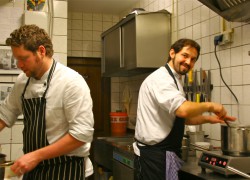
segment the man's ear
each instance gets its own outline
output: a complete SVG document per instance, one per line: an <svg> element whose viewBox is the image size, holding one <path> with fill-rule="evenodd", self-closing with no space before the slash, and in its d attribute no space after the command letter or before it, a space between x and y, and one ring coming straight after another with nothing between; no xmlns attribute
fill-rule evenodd
<svg viewBox="0 0 250 180"><path fill-rule="evenodd" d="M41 44L38 48L38 52L41 57L45 57L46 55L46 48L42 45Z"/></svg>
<svg viewBox="0 0 250 180"><path fill-rule="evenodd" d="M170 49L169 56L172 58L170 59L174 59L175 55L175 53L174 49Z"/></svg>

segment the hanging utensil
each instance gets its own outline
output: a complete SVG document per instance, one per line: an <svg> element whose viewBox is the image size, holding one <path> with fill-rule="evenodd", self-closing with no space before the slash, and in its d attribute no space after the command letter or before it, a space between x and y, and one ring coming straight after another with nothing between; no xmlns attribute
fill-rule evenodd
<svg viewBox="0 0 250 180"><path fill-rule="evenodd" d="M188 83L190 88L189 89L189 93L188 91L189 99L188 97L189 101L193 101L193 95L194 97L193 93L194 89L193 85L194 87L193 82L193 69L191 69L188 73Z"/></svg>
<svg viewBox="0 0 250 180"><path fill-rule="evenodd" d="M186 99L189 100L188 93L189 93L188 82L188 78L186 74L185 73L184 82L184 90Z"/></svg>
<svg viewBox="0 0 250 180"><path fill-rule="evenodd" d="M212 71L208 70L207 86L207 101L210 102L211 100L211 72Z"/></svg>
<svg viewBox="0 0 250 180"><path fill-rule="evenodd" d="M203 89L203 71L201 67L200 70L200 87L199 85L200 93L200 102L204 102Z"/></svg>

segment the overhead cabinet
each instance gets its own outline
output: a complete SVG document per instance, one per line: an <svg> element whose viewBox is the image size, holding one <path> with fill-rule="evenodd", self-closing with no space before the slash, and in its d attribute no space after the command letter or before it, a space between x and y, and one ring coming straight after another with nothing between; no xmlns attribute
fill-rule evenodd
<svg viewBox="0 0 250 180"><path fill-rule="evenodd" d="M164 10L165 11L151 12L147 12L133 13L124 18L114 26L102 33L102 45L103 49L102 53L102 75L111 77L114 76L130 76L142 73L151 72L157 68L165 64L168 56L168 51L170 47L171 43L170 37L170 14Z"/></svg>

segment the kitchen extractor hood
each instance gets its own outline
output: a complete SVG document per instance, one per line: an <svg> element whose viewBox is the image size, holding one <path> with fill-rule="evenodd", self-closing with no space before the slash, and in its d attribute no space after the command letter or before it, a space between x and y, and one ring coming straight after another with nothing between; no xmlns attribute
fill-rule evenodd
<svg viewBox="0 0 250 180"><path fill-rule="evenodd" d="M249 22L250 20L250 11L249 13L250 7L250 0L198 0L216 13L221 16L228 21L237 22Z"/></svg>

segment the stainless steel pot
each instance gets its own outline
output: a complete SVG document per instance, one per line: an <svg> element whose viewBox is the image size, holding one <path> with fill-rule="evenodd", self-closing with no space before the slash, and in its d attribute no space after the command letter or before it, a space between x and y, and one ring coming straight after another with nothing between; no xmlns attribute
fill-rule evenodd
<svg viewBox="0 0 250 180"><path fill-rule="evenodd" d="M0 180L4 180L5 171L5 167L8 166L12 165L14 162L10 161L5 161L6 154L5 156L5 154L1 154L0 152Z"/></svg>
<svg viewBox="0 0 250 180"><path fill-rule="evenodd" d="M239 156L249 156L250 154L250 126L239 125L231 123L230 122L230 127L226 125L221 125L221 148L224 155Z"/></svg>

